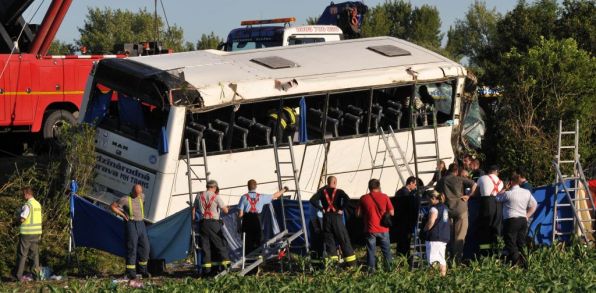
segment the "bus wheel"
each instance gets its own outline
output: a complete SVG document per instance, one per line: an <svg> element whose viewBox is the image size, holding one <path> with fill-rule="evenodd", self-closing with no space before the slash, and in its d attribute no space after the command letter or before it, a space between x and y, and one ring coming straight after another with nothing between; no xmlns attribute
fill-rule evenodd
<svg viewBox="0 0 596 293"><path fill-rule="evenodd" d="M59 135L60 129L63 125L68 124L73 125L77 122L75 118L72 113L66 110L55 110L50 112L45 121L43 127L43 136L45 139L49 139L57 137Z"/></svg>

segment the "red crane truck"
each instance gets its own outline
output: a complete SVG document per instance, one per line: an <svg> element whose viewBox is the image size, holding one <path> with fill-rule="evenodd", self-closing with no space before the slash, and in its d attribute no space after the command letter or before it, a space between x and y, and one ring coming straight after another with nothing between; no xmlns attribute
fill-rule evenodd
<svg viewBox="0 0 596 293"><path fill-rule="evenodd" d="M0 132L23 132L42 133L44 138L52 138L61 123L76 123L86 82L93 63L103 58L107 58L166 53L171 50L162 50L159 42L148 42L137 44L123 44L118 49L127 54L115 55L69 55L63 56L47 55L50 46L73 0L52 0L41 24L28 24L23 17L23 13L35 0L0 0Z"/></svg>
<svg viewBox="0 0 596 293"><path fill-rule="evenodd" d="M33 0L1 0L0 6L0 132L42 132L45 138L53 137L57 126L65 122L72 123L76 122L84 87L93 62L110 55L47 56L47 52L64 17L70 6L72 0L53 0L50 5L40 25L25 23L22 13L32 4Z"/></svg>

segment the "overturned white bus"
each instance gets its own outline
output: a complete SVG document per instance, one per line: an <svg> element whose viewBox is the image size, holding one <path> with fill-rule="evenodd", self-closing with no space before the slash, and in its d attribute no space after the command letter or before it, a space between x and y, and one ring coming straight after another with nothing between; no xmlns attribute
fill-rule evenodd
<svg viewBox="0 0 596 293"><path fill-rule="evenodd" d="M199 148L201 139L205 140L210 176L219 182L220 194L232 206L246 190L246 181L256 178L261 192L273 191L278 187L272 142L279 124L270 119L288 108L296 112L297 125L295 133L290 133L294 143L301 190L304 200L323 185L326 175L337 176L339 186L353 198L358 198L367 191L367 183L370 178L379 178L386 193L391 194L401 185L398 171L384 146L381 132L395 131L395 141L400 145L403 159L411 169L416 168L421 179L427 183L433 175L438 160L453 161L452 138L460 123L460 111L466 74L465 68L444 57L406 41L387 37L233 52L208 50L153 56L102 60L95 67L88 82L84 99L82 120L97 124L97 167L93 193L88 196L99 202L109 203L117 197L129 192L134 183L144 185L146 200L146 220L153 222L164 218L188 206L188 183L184 140L188 138L193 149ZM203 190L205 185L195 181L193 190ZM401 176L409 176L407 169L402 167ZM414 149L419 159L414 167ZM200 154L193 153L198 163L201 158Z"/></svg>

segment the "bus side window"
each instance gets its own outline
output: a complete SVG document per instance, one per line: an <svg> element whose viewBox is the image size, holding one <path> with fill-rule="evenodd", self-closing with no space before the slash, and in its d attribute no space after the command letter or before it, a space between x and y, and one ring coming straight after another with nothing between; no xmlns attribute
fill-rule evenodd
<svg viewBox="0 0 596 293"><path fill-rule="evenodd" d="M191 121L187 123L185 130L185 139L189 139L189 149L192 154L202 154L202 141L204 132L207 126ZM180 155L186 155L186 150L184 144Z"/></svg>
<svg viewBox="0 0 596 293"><path fill-rule="evenodd" d="M221 131L216 129L210 124L208 128L204 130L204 136L206 143L207 152L216 151L222 151L224 148L224 132Z"/></svg>
<svg viewBox="0 0 596 293"><path fill-rule="evenodd" d="M253 118L250 119L246 117L242 116L236 116L237 125L248 131L246 134L246 144L251 147L258 146L264 146L272 144L270 138L271 136L271 129L268 127L258 122Z"/></svg>
<svg viewBox="0 0 596 293"><path fill-rule="evenodd" d="M324 114L322 110L311 108L310 107L307 115L308 119L308 126L307 128L312 137L320 139L320 138L337 137L339 136L340 120L332 117L328 115L326 121L326 130L323 135L322 127Z"/></svg>
<svg viewBox="0 0 596 293"><path fill-rule="evenodd" d="M369 101L370 91L368 90L359 90L350 92L331 94L329 98L329 109L328 113L329 117L336 119L338 124L337 131L339 136L346 136L357 135L368 132L367 128L368 118ZM378 121L371 122L371 131L375 132L378 125ZM373 119L379 119L382 113L377 113L373 115Z"/></svg>
<svg viewBox="0 0 596 293"><path fill-rule="evenodd" d="M382 129L386 132L389 131L390 126L395 132L401 128L409 127L409 117L408 119L409 112L407 108L408 101L411 94L412 88L411 86L402 86L398 87L379 89L375 89L373 93L373 114L380 112L379 118L381 118L374 122L378 122L378 129Z"/></svg>

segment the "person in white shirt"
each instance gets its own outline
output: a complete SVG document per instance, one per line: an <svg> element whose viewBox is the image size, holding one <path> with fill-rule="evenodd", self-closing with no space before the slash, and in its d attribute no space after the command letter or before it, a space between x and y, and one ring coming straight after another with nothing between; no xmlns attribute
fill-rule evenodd
<svg viewBox="0 0 596 293"><path fill-rule="evenodd" d="M524 259L521 254L523 248L526 244L528 222L529 218L536 212L537 203L530 191L519 186L521 182L519 175L513 174L511 181L513 186L509 190L500 192L497 196L497 201L503 202L503 233L505 244L505 248L508 253L509 260L514 264L522 264Z"/></svg>
<svg viewBox="0 0 596 293"><path fill-rule="evenodd" d="M480 177L477 182L477 188L479 195L484 197L487 196L495 196L503 189L504 185L502 181L498 176L499 171L499 167L495 165L491 165L488 170L488 174Z"/></svg>
<svg viewBox="0 0 596 293"><path fill-rule="evenodd" d="M488 174L478 178L477 183L477 187L475 195L480 197L479 202L479 214L477 220L477 227L476 234L481 254L485 254L485 252L490 252L494 247L497 242L498 237L501 233L502 221L502 204L498 203L495 198L498 193L503 190L504 185L502 181L498 176L499 170L499 166L493 165L488 168Z"/></svg>

